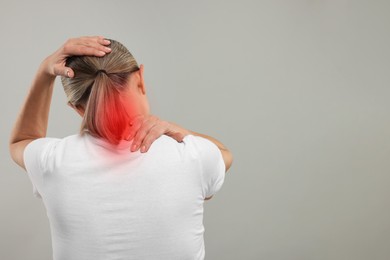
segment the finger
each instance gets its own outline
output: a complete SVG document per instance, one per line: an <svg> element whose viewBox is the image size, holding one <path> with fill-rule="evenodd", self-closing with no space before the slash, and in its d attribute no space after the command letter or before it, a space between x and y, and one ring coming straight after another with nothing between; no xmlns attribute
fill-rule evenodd
<svg viewBox="0 0 390 260"><path fill-rule="evenodd" d="M104 37L102 36L83 36L81 37L68 39L68 42L72 42L75 44L85 44L90 45L91 42L100 43L98 44L106 45L110 44L110 41Z"/></svg>
<svg viewBox="0 0 390 260"><path fill-rule="evenodd" d="M102 36L98 36L97 42L100 44L104 45L108 45L111 44L110 40L107 39Z"/></svg>
<svg viewBox="0 0 390 260"><path fill-rule="evenodd" d="M141 153L147 152L151 146L153 142L165 133L166 129L163 125L156 125L150 129L144 139L140 147L141 147L140 149Z"/></svg>
<svg viewBox="0 0 390 260"><path fill-rule="evenodd" d="M89 47L95 48L102 51L107 52L111 50L108 46L104 46L110 44L110 41L106 39L102 36L95 36L93 37L81 38L79 42L76 44L83 45Z"/></svg>
<svg viewBox="0 0 390 260"><path fill-rule="evenodd" d="M76 45L73 45L68 48L64 54L69 55L77 55L81 56L83 55L92 56L96 56L101 57L105 55L110 52L111 52L111 49L108 47L104 47L100 45L98 46L77 45Z"/></svg>
<svg viewBox="0 0 390 260"><path fill-rule="evenodd" d="M67 67L65 67L64 70L64 76L69 78L73 78L74 76L74 72L71 68Z"/></svg>
<svg viewBox="0 0 390 260"><path fill-rule="evenodd" d="M73 78L75 74L74 72L71 68L63 66L54 66L54 74L58 76L63 76L69 78Z"/></svg>
<svg viewBox="0 0 390 260"><path fill-rule="evenodd" d="M97 42L95 43L100 44L98 45L88 45L88 42L87 43L88 46L96 46L99 48L103 51L108 50L104 47L108 47L110 46L106 46L111 44L111 41L108 39L102 36L94 36L89 38L91 39L89 40L92 40L92 42ZM103 45L103 49L101 48ZM102 46L98 46L100 45L101 45Z"/></svg>
<svg viewBox="0 0 390 260"><path fill-rule="evenodd" d="M90 39L95 40L100 43L103 44L108 45L106 44L110 44L110 41L106 38L104 36L98 35L96 36L88 36L80 37L80 39L86 38Z"/></svg>
<svg viewBox="0 0 390 260"><path fill-rule="evenodd" d="M150 129L154 126L153 123L154 122L148 121L146 122L144 122L135 135L133 140L133 144L131 148L132 153L133 152L139 150L143 141L145 137L148 133Z"/></svg>
<svg viewBox="0 0 390 260"><path fill-rule="evenodd" d="M95 37L80 37L82 38L70 39L64 44L63 49L63 54L67 55L82 55L99 56L99 57L103 56L108 53L111 52L111 48L108 47L101 43L100 42L104 41L104 39Z"/></svg>
<svg viewBox="0 0 390 260"><path fill-rule="evenodd" d="M158 119L156 117L150 116L150 117L144 120L141 126L138 130L133 140L133 144L131 148L131 150L132 152L137 151L140 147L145 137L153 126L155 125Z"/></svg>
<svg viewBox="0 0 390 260"><path fill-rule="evenodd" d="M131 140L133 140L137 132L141 126L143 122L144 118L144 116L140 115L132 119L129 124L129 131L126 139L130 141Z"/></svg>

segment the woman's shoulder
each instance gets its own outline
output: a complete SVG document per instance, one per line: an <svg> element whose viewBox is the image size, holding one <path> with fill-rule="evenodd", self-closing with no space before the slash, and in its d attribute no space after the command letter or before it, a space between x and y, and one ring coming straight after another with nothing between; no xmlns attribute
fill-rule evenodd
<svg viewBox="0 0 390 260"><path fill-rule="evenodd" d="M198 136L192 135L188 135L183 138L182 142L179 142L168 136L164 135L160 137L152 144L151 149L156 151L161 152L165 150L174 150L180 153L187 154L193 157L199 157L200 154L205 153L205 151L212 151L217 149L216 145L210 141L205 138Z"/></svg>

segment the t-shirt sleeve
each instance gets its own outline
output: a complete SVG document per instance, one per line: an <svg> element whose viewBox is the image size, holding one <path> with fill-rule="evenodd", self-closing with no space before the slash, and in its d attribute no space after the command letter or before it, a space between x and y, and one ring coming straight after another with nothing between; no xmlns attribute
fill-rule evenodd
<svg viewBox="0 0 390 260"><path fill-rule="evenodd" d="M225 164L220 150L214 143L207 139L197 136L191 136L186 136L184 141L192 141L195 145L198 157L200 159L201 171L202 182L204 194L206 198L210 197L220 190L224 182L225 174Z"/></svg>
<svg viewBox="0 0 390 260"><path fill-rule="evenodd" d="M28 175L32 183L34 196L38 198L42 198L40 192L42 188L43 179L44 175L52 168L53 164L55 148L58 143L61 139L53 138L39 138L29 143L25 148L23 156L26 169Z"/></svg>

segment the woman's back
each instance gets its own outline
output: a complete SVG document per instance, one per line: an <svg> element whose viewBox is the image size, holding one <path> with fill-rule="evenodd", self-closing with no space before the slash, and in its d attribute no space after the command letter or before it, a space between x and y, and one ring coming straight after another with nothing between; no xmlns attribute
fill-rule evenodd
<svg viewBox="0 0 390 260"><path fill-rule="evenodd" d="M69 136L63 139L43 138L31 142L26 148L24 153L26 168L33 184L35 195L41 196L46 208L51 226L54 260L83 259L203 259L205 252L203 236L204 231L203 220L203 207L204 199L211 196L221 188L225 174L225 166L221 153L215 144L203 138L189 135L180 143L166 136L162 136L155 141L147 153L129 152L131 142L123 140L117 147L101 139L86 134Z"/></svg>

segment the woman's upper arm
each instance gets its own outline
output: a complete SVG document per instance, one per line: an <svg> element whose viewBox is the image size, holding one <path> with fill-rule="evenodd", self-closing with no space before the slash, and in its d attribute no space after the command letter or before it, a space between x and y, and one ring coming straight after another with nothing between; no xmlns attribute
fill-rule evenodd
<svg viewBox="0 0 390 260"><path fill-rule="evenodd" d="M9 146L11 156L14 161L15 162L21 167L25 170L26 170L25 164L24 161L24 153L26 146L30 143L36 139L27 139L15 143L11 143Z"/></svg>

